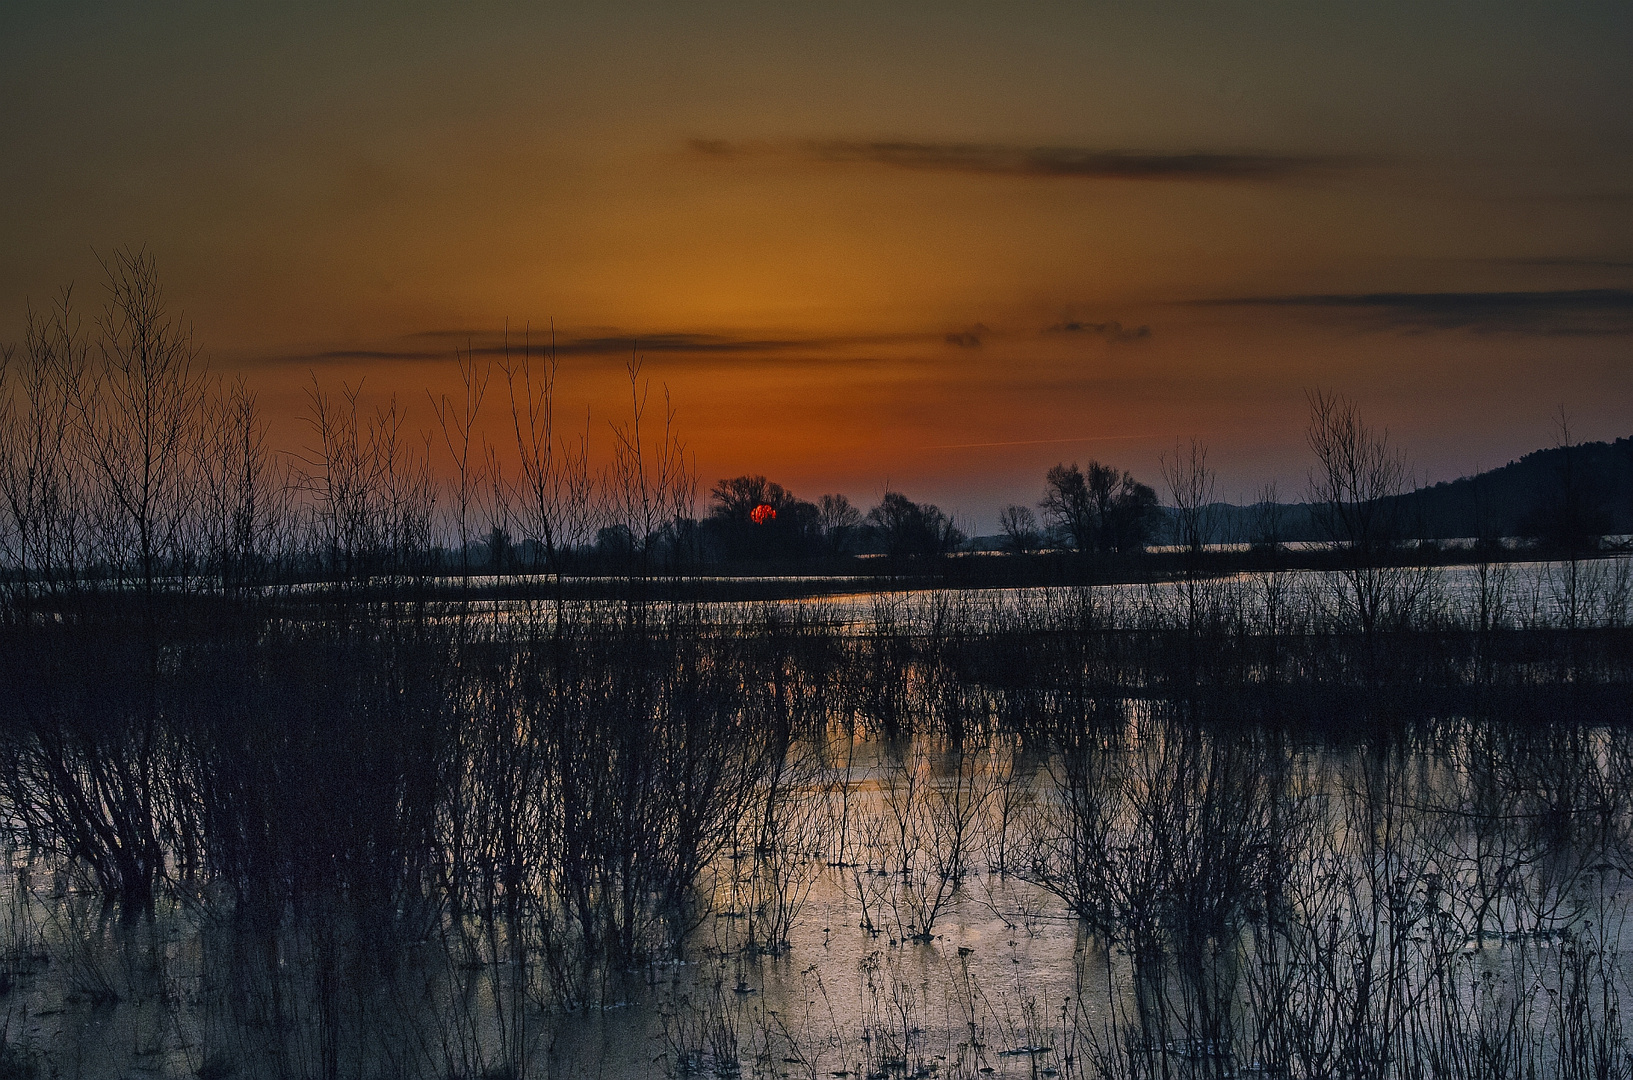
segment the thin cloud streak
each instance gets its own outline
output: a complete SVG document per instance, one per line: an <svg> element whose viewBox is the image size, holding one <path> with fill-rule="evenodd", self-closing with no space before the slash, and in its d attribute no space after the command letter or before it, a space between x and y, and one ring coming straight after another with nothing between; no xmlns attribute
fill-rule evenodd
<svg viewBox="0 0 1633 1080"><path fill-rule="evenodd" d="M846 140L809 140L790 143L739 142L717 139L692 139L687 146L696 155L718 159L783 156L824 163L861 163L914 171L1030 178L1065 178L1095 180L1223 182L1280 180L1345 163L1342 159L1327 156L1254 153L1184 152L1151 152L1054 146L1027 146L986 143Z"/></svg>

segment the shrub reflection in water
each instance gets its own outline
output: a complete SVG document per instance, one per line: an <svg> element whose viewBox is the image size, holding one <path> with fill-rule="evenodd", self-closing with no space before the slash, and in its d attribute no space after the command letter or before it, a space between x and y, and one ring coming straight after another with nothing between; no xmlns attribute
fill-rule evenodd
<svg viewBox="0 0 1633 1080"><path fill-rule="evenodd" d="M617 1074L1211 1076L1626 1075L1630 1063L1621 1008L1633 745L1623 727L1630 661L1624 628L1498 627L1443 610L1382 634L1345 634L1314 591L1280 597L1274 627L1245 617L1247 583L1209 584L1203 602L1073 591L983 607L967 596L875 601L861 625L808 603L741 610L537 598L498 620L392 593L152 597L138 605L87 592L47 617L45 604L8 624L1 788L10 840L4 968L4 1067L25 1075L536 1076Z"/></svg>

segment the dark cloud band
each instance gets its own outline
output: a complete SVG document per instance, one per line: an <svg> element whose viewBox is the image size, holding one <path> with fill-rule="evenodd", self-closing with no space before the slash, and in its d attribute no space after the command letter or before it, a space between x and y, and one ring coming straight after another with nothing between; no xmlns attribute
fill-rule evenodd
<svg viewBox="0 0 1633 1080"><path fill-rule="evenodd" d="M863 163L917 171L1040 178L1064 178L1141 181L1256 181L1277 180L1339 163L1334 158L1254 153L1159 153L1067 147L945 142L840 140L803 141L794 143L732 142L715 139L694 139L688 145L694 154L724 159L777 155L828 163Z"/></svg>
<svg viewBox="0 0 1633 1080"><path fill-rule="evenodd" d="M1088 322L1071 320L1055 324L1046 328L1047 333L1081 334L1101 337L1110 343L1126 343L1148 339L1151 335L1150 326L1126 327L1118 321L1098 322Z"/></svg>
<svg viewBox="0 0 1633 1080"><path fill-rule="evenodd" d="M1364 313L1390 327L1406 330L1461 330L1549 335L1596 335L1633 333L1633 289L1588 289L1582 290L1474 292L1387 292L1356 294L1307 294L1234 298L1200 302L1212 306L1266 306Z"/></svg>
<svg viewBox="0 0 1633 1080"><path fill-rule="evenodd" d="M855 347L953 341L954 334L944 336L925 333L892 335L770 338L683 332L656 333L647 335L612 334L583 336L523 334L459 329L422 331L408 336L408 340L447 341L447 348L431 349L416 347L397 349L334 349L278 358L279 362L315 364L388 361L407 362L444 361L456 352L481 357L520 357L525 353L540 355L553 351L558 357L626 356L631 353L750 357L763 354L820 353ZM976 326L976 333L986 333L985 326Z"/></svg>

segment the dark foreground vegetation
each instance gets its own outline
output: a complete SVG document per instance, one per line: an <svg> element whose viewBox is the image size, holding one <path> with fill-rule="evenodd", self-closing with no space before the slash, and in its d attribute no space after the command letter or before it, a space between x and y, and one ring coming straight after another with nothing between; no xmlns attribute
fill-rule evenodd
<svg viewBox="0 0 1633 1080"><path fill-rule="evenodd" d="M185 335L162 317L149 265L136 256L114 265L112 299L92 346L63 309L31 332L4 427L5 575L0 590L0 811L9 857L0 970L0 1075L386 1076L687 1074L1444 1077L1628 1075L1626 885L1633 868L1633 581L1628 562L1571 549L1546 566L1475 560L1453 571L1402 557L1390 493L1400 462L1341 399L1315 396L1311 432L1328 543L1319 568L1220 576L1204 541L1210 479L1200 447L1169 459L1178 543L1146 584L738 605L662 599L658 586L689 518L690 473L674 435L642 433L641 387L601 482L549 432L548 387L524 361L509 369L523 476L484 497L472 433L483 380L469 367L466 402L440 401L441 435L458 471L442 496L392 410L362 417L353 396L312 391L313 448L290 480L262 446L251 394L204 381ZM625 527L617 592L582 596L567 572L592 500ZM476 534L484 498L525 522L526 558L488 531L498 590L478 587ZM1095 544L1094 484L1148 503L1131 477L1062 468L1057 491L1089 494L1086 543ZM926 536L950 523L887 498L880 516ZM775 501L764 487L727 493L750 515Z"/></svg>
<svg viewBox="0 0 1633 1080"><path fill-rule="evenodd" d="M14 854L6 987L16 1000L66 978L57 1008L170 1009L172 1021L146 1020L165 1059L259 1075L547 1075L592 1064L565 1036L581 1013L633 1001L652 1017L643 1067L791 1070L972 1073L1010 1050L1068 1075L1235 1075L1251 1062L1284 1075L1624 1075L1629 1062L1621 994L1629 972L1619 937L1633 855L1633 729L1626 728L1633 653L1625 627L1478 626L1452 609L1369 635L1328 612L1329 594L1267 579L1188 591L1073 590L984 603L958 594L869 602L863 615L807 605L740 608L544 601L489 611L320 595L278 599L92 597L5 628L0 794ZM1016 927L1075 920L1078 944L1057 962L1081 987L1058 1001L970 969L947 941L976 906ZM824 1026L785 1032L748 997L821 961L842 1003ZM182 925L198 936L204 983L184 993L165 982L193 969L140 929ZM825 897L822 939L864 954L848 966L810 944L811 896ZM14 1059L62 1064L63 1047L13 1040ZM668 976L675 958L706 962L688 981ZM933 984L916 984L927 957L944 961Z"/></svg>

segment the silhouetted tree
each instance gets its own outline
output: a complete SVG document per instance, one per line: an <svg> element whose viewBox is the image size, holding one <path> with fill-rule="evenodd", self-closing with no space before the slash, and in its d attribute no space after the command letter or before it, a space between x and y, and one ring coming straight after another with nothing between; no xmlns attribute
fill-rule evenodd
<svg viewBox="0 0 1633 1080"><path fill-rule="evenodd" d="M1119 553L1140 552L1159 528L1160 516L1156 493L1151 487L1136 480L1126 470L1118 477L1111 469L1102 474L1106 481L1105 487L1095 486L1097 504L1102 506L1102 544L1105 549Z"/></svg>
<svg viewBox="0 0 1633 1080"><path fill-rule="evenodd" d="M58 302L43 316L29 310L24 351L20 358L9 347L0 351L0 497L0 554L4 557L14 611L25 610L36 593L55 591L75 580L89 553L87 510L89 492L78 462L74 399L88 363L88 345L71 306L71 290L64 290Z"/></svg>
<svg viewBox="0 0 1633 1080"><path fill-rule="evenodd" d="M965 537L948 516L933 504L918 504L897 492L886 492L881 501L867 515L867 523L876 530L890 556L934 556L949 553L963 543Z"/></svg>
<svg viewBox="0 0 1633 1080"><path fill-rule="evenodd" d="M1248 525L1248 541L1255 550L1271 553L1278 552L1285 539L1285 524L1286 508L1279 502L1279 491L1276 483L1273 479L1260 489Z"/></svg>
<svg viewBox="0 0 1633 1080"><path fill-rule="evenodd" d="M1318 530L1342 559L1344 588L1339 596L1369 640L1387 612L1404 615L1411 610L1417 593L1417 575L1407 575L1391 563L1402 538L1400 497L1408 485L1405 457L1389 443L1388 430L1376 431L1364 424L1356 404L1345 397L1316 390L1309 395L1311 414L1306 438L1318 461L1309 478L1312 516Z"/></svg>
<svg viewBox="0 0 1633 1080"><path fill-rule="evenodd" d="M1160 461L1161 474L1173 503L1173 530L1184 557L1183 595L1186 609L1186 625L1192 636L1187 643L1187 654L1193 678L1197 662L1195 634L1200 628L1205 606L1205 599L1200 582L1204 549L1213 539L1212 505L1215 483L1214 473L1207 465L1205 445L1193 438L1187 451L1176 442L1172 455L1164 453Z"/></svg>
<svg viewBox="0 0 1633 1080"><path fill-rule="evenodd" d="M457 404L448 394L438 398L427 392L438 420L441 433L455 472L452 487L458 559L462 575L468 578L471 568L470 555L473 537L472 515L485 478L487 458L475 431L492 372L492 360L478 361L473 351L456 355L462 391L462 398Z"/></svg>
<svg viewBox="0 0 1633 1080"><path fill-rule="evenodd" d="M1174 507L1174 529L1176 542L1194 559L1213 539L1212 503L1214 499L1215 473L1207 466L1207 447L1194 438L1187 449L1176 443L1172 454L1163 454L1160 464L1161 473Z"/></svg>
<svg viewBox="0 0 1633 1080"><path fill-rule="evenodd" d="M650 382L641 376L643 361L633 351L626 367L630 390L631 413L628 421L612 425L614 457L607 476L604 501L613 524L625 526L633 546L634 570L641 577L651 570L651 557L666 538L679 535L679 523L692 517L697 481L694 462L688 462L685 446L675 425L676 412L665 386L662 431L648 441L642 430ZM669 546L678 559L681 552L679 546Z"/></svg>
<svg viewBox="0 0 1633 1080"><path fill-rule="evenodd" d="M299 482L309 495L306 543L317 566L338 583L366 583L371 575L382 572L423 576L434 570L433 519L437 487L430 471L429 435L416 448L403 433L405 418L394 398L368 416L360 410L360 386L343 386L338 399L315 381L307 393L307 420L315 441L299 459Z"/></svg>
<svg viewBox="0 0 1633 1080"><path fill-rule="evenodd" d="M820 511L817 506L796 498L790 491L761 475L744 475L718 481L711 492L711 512L706 524L723 554L732 559L747 558L795 557L815 549L821 538Z"/></svg>
<svg viewBox="0 0 1633 1080"><path fill-rule="evenodd" d="M1096 550L1099 521L1095 504L1083 472L1076 463L1069 466L1060 464L1050 468L1046 475L1045 495L1040 505L1046 523L1053 529L1064 534L1076 550L1087 553ZM1091 471L1101 467L1091 462Z"/></svg>
<svg viewBox="0 0 1633 1080"><path fill-rule="evenodd" d="M766 505L779 515L791 508L796 501L791 492L762 475L743 475L718 481L711 491L711 518L747 524L751 522L753 512L758 506Z"/></svg>
<svg viewBox="0 0 1633 1080"><path fill-rule="evenodd" d="M73 399L83 429L81 442L95 490L96 516L105 552L133 555L135 578L150 599L162 572L188 569L188 520L196 510L205 402L205 372L189 326L167 314L153 256L141 251L117 251L105 265L109 299L100 320L96 356Z"/></svg>
<svg viewBox="0 0 1633 1080"><path fill-rule="evenodd" d="M817 520L825 547L831 555L844 555L854 545L856 533L863 520L861 512L842 494L824 494L817 502Z"/></svg>
<svg viewBox="0 0 1633 1080"><path fill-rule="evenodd" d="M563 519L567 509L568 466L572 455L558 452L554 434L555 381L558 368L552 327L551 346L535 367L529 332L524 331L522 354L514 357L507 328L501 365L510 398L512 426L518 452L521 474L517 489L519 525L535 559L543 564L534 568L559 571L563 545L571 546L576 538L566 535Z"/></svg>
<svg viewBox="0 0 1633 1080"><path fill-rule="evenodd" d="M1148 540L1157 522L1157 502L1154 490L1134 479L1132 475L1092 460L1086 469L1062 464L1052 467L1046 475L1045 495L1040 505L1047 525L1065 535L1075 549L1083 553L1140 550Z"/></svg>
<svg viewBox="0 0 1633 1080"><path fill-rule="evenodd" d="M621 565L631 558L635 549L635 543L627 525L617 524L602 527L596 531L595 548L598 554Z"/></svg>
<svg viewBox="0 0 1633 1080"><path fill-rule="evenodd" d="M501 572L511 564L514 558L514 544L508 530L501 524L495 523L490 528L484 542L487 549L488 567L491 571Z"/></svg>
<svg viewBox="0 0 1633 1080"><path fill-rule="evenodd" d="M1030 508L1020 505L1008 505L1000 512L999 525L1004 537L1005 549L1015 553L1026 553L1036 550L1040 543L1041 538L1036 517Z"/></svg>

